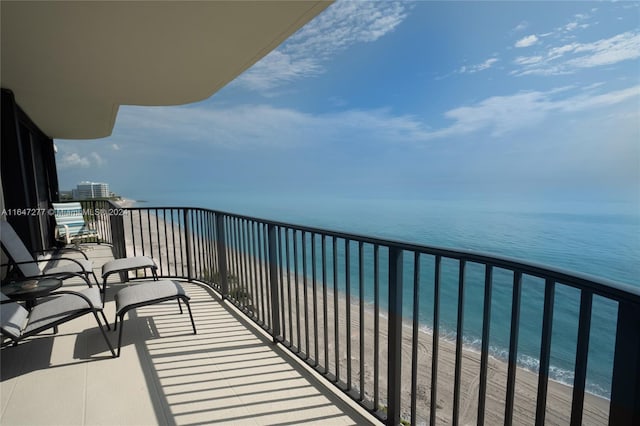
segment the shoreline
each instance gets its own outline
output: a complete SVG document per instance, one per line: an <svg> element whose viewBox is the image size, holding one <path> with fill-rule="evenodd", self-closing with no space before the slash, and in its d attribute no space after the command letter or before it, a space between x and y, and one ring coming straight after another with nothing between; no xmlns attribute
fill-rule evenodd
<svg viewBox="0 0 640 426"><path fill-rule="evenodd" d="M439 335L438 339L437 402L437 421L448 424L452 421L454 376L456 341ZM468 344L462 344L462 370L460 386L460 423L475 424L477 412L481 351L470 348ZM503 422L508 363L490 353L488 358L485 409L485 420L487 424L495 424ZM434 334L419 326L417 345L418 362L416 399L419 422L427 422L430 399L432 344ZM525 424L535 417L538 373L517 364L513 416L514 424ZM549 377L547 395L546 424L568 423L570 418L573 387ZM330 285L327 289L328 362L324 361L323 305L322 282L317 282L319 352L317 360L325 362L330 372L335 373L334 293ZM402 340L402 383L408 384L400 390L403 403L401 412L404 419L410 419L409 404L410 399L412 336L413 326L411 320L403 319ZM374 392L372 388L374 364L374 356L370 352L374 335L374 308L364 301L365 369L365 393L370 399ZM609 399L585 391L583 425L593 425L606 424L609 410ZM380 308L379 317L379 350L380 404L384 404L386 395L387 329L387 313ZM339 358L341 377L346 373L347 355L344 348L347 341L346 296L338 290L338 342L340 346ZM358 381L359 371L359 359L353 359L359 353L359 334L352 332L360 329L358 300L351 298L351 321L352 375L354 383ZM298 330L294 329L287 332L289 341ZM303 278L299 276L300 296L304 285ZM307 292L312 293L312 282L309 277ZM295 303L290 308L295 319L296 309ZM305 351L315 356L314 349ZM285 274L283 288L287 288ZM309 316L314 311L309 306ZM295 290L295 285L293 281L290 286Z"/></svg>
<svg viewBox="0 0 640 426"><path fill-rule="evenodd" d="M286 303L282 306L281 327L289 342L326 367L335 375L336 356L340 365L338 375L345 379L348 366L346 348L348 329L351 336L351 374L355 388L359 385L360 353L360 330L363 331L365 394L369 400L373 398L374 366L374 307L365 299L363 304L364 322L360 325L359 298L352 296L350 306L350 323L346 322L346 295L339 289L336 296L330 283L324 288L321 280L316 278L316 299L314 304L312 278L297 274L297 290L295 272L284 267L281 274L281 299ZM451 423L456 349L455 342L440 333L438 340L437 418L439 422ZM459 412L461 423L476 423L479 380L480 351L464 343L462 350ZM433 334L427 326L419 325L417 346L418 362L416 398L419 424L427 420L430 401L432 344ZM504 417L507 370L507 362L490 354L487 364L487 381L485 417L487 424L501 423ZM162 269L184 272L182 259L172 258L173 241L162 237L163 231L180 228L149 212L149 228L144 243L146 254L151 254ZM513 418L515 424L530 423L535 415L538 373L517 364ZM549 377L547 395L546 423L553 424L569 422L573 387ZM402 401L402 417L407 419L410 398L412 338L412 322L405 319L403 323L402 342L402 383L408 384L401 389ZM379 309L379 369L379 405L386 402L387 329L387 316L385 310ZM607 423L609 402L606 398L585 391L583 424L592 425ZM227 245L228 271L242 281L242 270L239 277L231 259L241 254L257 265L258 273L267 276L268 266L262 261ZM133 254L131 242L131 224L127 224L126 240L128 253ZM252 296L251 311L263 309L257 294ZM260 290L258 282L243 283L249 293ZM303 314L297 317L299 309L306 306L310 321L305 323ZM133 221L133 228L138 236L140 224L137 219ZM323 317L325 307L323 289L326 293L327 321ZM314 349L315 338L319 342L317 355ZM196 272L199 266L197 261L192 267ZM325 339L328 357L324 358ZM338 355L335 349L336 339L339 345ZM334 312L336 298L339 304ZM305 286L308 297L304 300ZM155 232L159 226L161 236ZM308 338L310 347L304 344ZM269 291L265 284L262 290ZM298 293L298 304L294 297ZM292 319L290 328L289 315Z"/></svg>
<svg viewBox="0 0 640 426"><path fill-rule="evenodd" d="M113 202L116 204L120 207L123 208L128 208L135 207L137 200L134 200L125 198L121 198L120 200Z"/></svg>

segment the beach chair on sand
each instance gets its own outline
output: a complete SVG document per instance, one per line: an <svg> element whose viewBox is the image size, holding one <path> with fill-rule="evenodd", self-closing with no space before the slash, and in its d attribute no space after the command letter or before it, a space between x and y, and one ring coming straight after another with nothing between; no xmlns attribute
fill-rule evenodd
<svg viewBox="0 0 640 426"><path fill-rule="evenodd" d="M82 251L71 248L47 250L37 252L34 258L8 221L0 220L0 242L10 261L8 264L0 265L14 268L23 278L55 277L63 279L75 276L82 277L90 287L89 275L92 275L95 283L99 288L99 283L93 269L93 264ZM83 257L79 258L61 257L66 252L80 253Z"/></svg>
<svg viewBox="0 0 640 426"><path fill-rule="evenodd" d="M95 224L89 224L85 222L82 205L78 202L72 202L70 203L52 203L56 224L56 239L65 241L67 245L73 242L78 243L81 239L95 238L99 244L100 236L95 228Z"/></svg>

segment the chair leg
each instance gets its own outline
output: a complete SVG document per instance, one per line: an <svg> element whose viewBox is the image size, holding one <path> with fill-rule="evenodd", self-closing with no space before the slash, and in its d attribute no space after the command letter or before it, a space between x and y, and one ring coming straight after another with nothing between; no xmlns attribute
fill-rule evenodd
<svg viewBox="0 0 640 426"><path fill-rule="evenodd" d="M98 288L100 287L99 282L96 275L94 271L91 271L91 273L93 276L94 281L98 287Z"/></svg>
<svg viewBox="0 0 640 426"><path fill-rule="evenodd" d="M101 309L100 308L100 312L104 320L107 330L110 330L110 326L106 317L103 310Z"/></svg>
<svg viewBox="0 0 640 426"><path fill-rule="evenodd" d="M182 306L180 300L180 298L177 298L178 303L180 311L180 314L183 314L183 311Z"/></svg>
<svg viewBox="0 0 640 426"><path fill-rule="evenodd" d="M188 300L184 299L184 301L187 307L190 317L194 334L197 334L195 323L193 318L191 309Z"/></svg>
<svg viewBox="0 0 640 426"><path fill-rule="evenodd" d="M106 297L106 290L107 280L106 276L103 280L103 283L101 291L102 298L102 302L104 306L104 304ZM99 285L98 287L100 288Z"/></svg>
<svg viewBox="0 0 640 426"><path fill-rule="evenodd" d="M112 346L104 329L103 328L98 316L95 310L92 311L92 312L97 322L101 332L113 357L115 358L116 354ZM107 322L107 326L108 328L108 324Z"/></svg>
<svg viewBox="0 0 640 426"><path fill-rule="evenodd" d="M120 317L120 328L118 340L118 344L117 355L116 357L119 357L120 355L122 338L124 326L124 323L123 318L124 314L123 313Z"/></svg>
<svg viewBox="0 0 640 426"><path fill-rule="evenodd" d="M89 272L82 272L81 274L80 272L78 276L81 276L84 280L90 289L92 286L89 276Z"/></svg>

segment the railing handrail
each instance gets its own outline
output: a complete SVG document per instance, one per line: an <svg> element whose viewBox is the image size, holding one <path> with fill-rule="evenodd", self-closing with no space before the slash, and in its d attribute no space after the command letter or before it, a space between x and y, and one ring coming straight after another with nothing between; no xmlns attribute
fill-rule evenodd
<svg viewBox="0 0 640 426"><path fill-rule="evenodd" d="M123 207L128 210L184 209L210 212L246 220L256 221L264 224L293 229L304 232L323 234L331 237L363 242L380 246L392 247L402 250L412 251L430 255L439 256L483 264L490 264L496 267L517 271L541 278L551 278L556 281L573 287L592 291L596 295L603 296L617 301L624 300L640 304L640 287L635 287L631 285L587 274L506 256L467 250L437 246L433 246L359 234L285 222L245 215L207 208L197 207L162 206Z"/></svg>

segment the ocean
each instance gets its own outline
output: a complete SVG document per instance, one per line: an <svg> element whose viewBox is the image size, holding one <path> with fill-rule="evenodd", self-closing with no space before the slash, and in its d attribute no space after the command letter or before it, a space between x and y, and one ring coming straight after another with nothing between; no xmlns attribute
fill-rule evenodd
<svg viewBox="0 0 640 426"><path fill-rule="evenodd" d="M529 198L471 194L443 193L417 197L378 198L357 196L351 197L330 195L247 193L208 194L198 193L164 193L161 198L137 197L148 200L139 206L171 206L202 207L297 224L434 246L499 255L589 275L640 288L640 206L636 203L582 196L571 199L553 196ZM578 323L579 291L565 286L556 286L550 374L552 379L572 385ZM594 297L587 381L587 391L609 398L617 309L615 303ZM518 358L520 366L537 372L544 293L544 280L528 278L523 281ZM497 269L494 276L490 349L493 356L507 360L511 307L511 274ZM484 269L470 263L466 270L464 339L469 349L479 350L481 341ZM458 263L443 260L441 296L441 333L451 340L455 338ZM433 300L432 286L433 268L427 260L421 267L421 298L420 323L425 330L430 330ZM404 296L405 312L410 312L412 298L410 292ZM405 259L405 280L411 279L410 259ZM372 301L372 289L364 290L367 301ZM344 253L339 253L339 263L344 262ZM344 283L343 271L337 282ZM344 284L337 286L344 292ZM381 268L381 277L387 272Z"/></svg>

